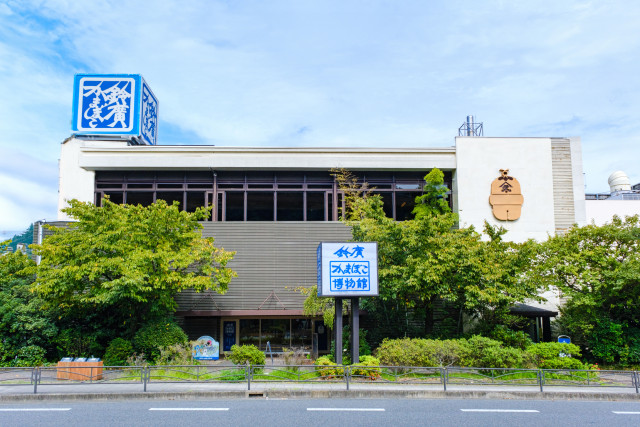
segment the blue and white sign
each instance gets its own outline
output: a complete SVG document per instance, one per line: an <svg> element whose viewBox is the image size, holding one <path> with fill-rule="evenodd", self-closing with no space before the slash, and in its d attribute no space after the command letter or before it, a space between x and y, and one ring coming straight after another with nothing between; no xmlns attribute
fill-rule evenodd
<svg viewBox="0 0 640 427"><path fill-rule="evenodd" d="M152 145L157 144L158 109L158 100L140 74L76 74L74 81L72 132L78 135L117 135L137 137L142 143Z"/></svg>
<svg viewBox="0 0 640 427"><path fill-rule="evenodd" d="M319 244L317 251L318 286L318 297L357 297L378 296L378 276L377 253L377 242L369 242L327 243L323 242Z"/></svg>
<svg viewBox="0 0 640 427"><path fill-rule="evenodd" d="M219 360L219 344L216 340L209 336L202 336L197 339L193 347L192 352L193 359L198 360Z"/></svg>

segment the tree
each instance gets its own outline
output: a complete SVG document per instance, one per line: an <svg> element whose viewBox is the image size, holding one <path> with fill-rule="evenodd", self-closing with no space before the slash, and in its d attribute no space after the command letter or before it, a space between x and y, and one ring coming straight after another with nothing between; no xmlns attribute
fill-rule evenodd
<svg viewBox="0 0 640 427"><path fill-rule="evenodd" d="M531 268L527 275L528 279L560 290L568 300L561 310L559 323L572 337L572 341L584 346L594 360L607 363L640 363L640 219L637 215L623 219L616 216L611 222L602 226L590 225L572 228L565 234L552 237L542 244Z"/></svg>
<svg viewBox="0 0 640 427"><path fill-rule="evenodd" d="M54 322L55 313L46 309L44 301L30 290L34 280L34 275L26 272L34 263L27 255L17 252L0 256L0 362L4 362L10 358L16 356L20 348L35 345L51 350L51 341L57 333L57 328Z"/></svg>
<svg viewBox="0 0 640 427"><path fill-rule="evenodd" d="M345 196L347 210L342 219L352 227L353 241L378 241L379 297L364 300L363 307L374 316L379 316L380 331L392 336L407 333L409 313L423 312L425 329L421 334L432 334L434 308L437 301L446 300L458 313L452 325L453 333L461 333L463 312L494 324L503 321L510 306L514 303L537 297L538 289L532 282L520 283L520 271L526 263L527 256L535 245L532 241L520 245L501 241L505 230L486 226L485 230L492 240L486 241L472 228L456 229L457 216L450 209L445 199L448 190L444 184L442 171L434 169L425 178L424 195L416 197L415 218L407 221L396 221L385 216L380 196L372 194L366 184L361 185L350 172L337 171L337 180ZM405 329L383 330L386 325L397 325Z"/></svg>
<svg viewBox="0 0 640 427"><path fill-rule="evenodd" d="M221 293L226 292L229 282L236 274L226 266L235 253L215 247L213 238L202 238L198 220L206 218L210 212L203 207L192 213L181 211L177 203L169 205L162 200L145 207L138 205L118 205L104 199L102 207L72 199L64 212L78 221L66 227L49 227L53 234L45 239L41 245L33 245L34 253L42 257L37 273L38 279L33 288L40 295L63 310L93 312L106 310L119 325L129 325L129 335L145 321L170 314L175 310L174 294L190 287L196 291L211 290Z"/></svg>

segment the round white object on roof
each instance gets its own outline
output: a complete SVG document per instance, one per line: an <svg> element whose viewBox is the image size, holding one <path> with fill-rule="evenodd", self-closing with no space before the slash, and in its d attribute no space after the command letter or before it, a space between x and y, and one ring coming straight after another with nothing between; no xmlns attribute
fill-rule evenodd
<svg viewBox="0 0 640 427"><path fill-rule="evenodd" d="M621 171L616 171L609 176L608 181L610 188L610 192L627 191L631 191L631 187L629 178L625 172Z"/></svg>

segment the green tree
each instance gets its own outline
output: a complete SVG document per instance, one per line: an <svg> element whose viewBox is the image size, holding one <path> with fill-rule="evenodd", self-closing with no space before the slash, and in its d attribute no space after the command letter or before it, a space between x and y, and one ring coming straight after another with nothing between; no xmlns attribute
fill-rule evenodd
<svg viewBox="0 0 640 427"><path fill-rule="evenodd" d="M208 216L209 210L202 208L193 213L181 211L177 203L170 205L162 200L145 207L138 205L118 205L104 199L102 207L72 199L63 211L78 221L66 227L49 227L53 234L47 237L41 245L33 245L34 253L43 257L37 269L38 280L33 288L41 296L61 309L73 312L110 312L107 321L129 327L127 336L131 336L140 325L148 320L169 315L175 310L174 294L189 288L201 291L210 289L220 293L226 292L229 282L237 274L225 266L235 254L216 247L212 238L202 238L200 220Z"/></svg>
<svg viewBox="0 0 640 427"><path fill-rule="evenodd" d="M378 241L379 297L364 300L363 307L375 316L381 316L377 323L384 326L404 324L404 329L396 330L395 334L407 333L410 321L401 322L403 315L407 320L410 313L423 313L425 329L421 334L433 334L433 311L437 301L445 300L458 312L452 328L454 333L461 333L463 312L492 324L503 322L507 317L508 307L514 303L537 297L538 289L532 282L520 283L520 272L527 262L527 257L536 246L532 241L524 244L505 243L501 237L505 230L485 225L485 231L491 239L487 242L472 228L456 229L457 217L450 209L444 198L448 190L444 184L442 172L434 168L425 178L424 194L416 198L415 219L398 222L385 216L380 197L372 194L366 184L362 184L349 172L337 171L337 180L345 196L347 210L342 219L352 227L353 241ZM386 336L394 336L393 331L385 330ZM315 304L316 309L323 307Z"/></svg>
<svg viewBox="0 0 640 427"><path fill-rule="evenodd" d="M57 328L54 322L55 313L47 309L43 300L30 290L34 280L34 275L26 271L35 264L27 255L17 252L0 256L0 362L6 361L10 358L16 356L20 348L36 345L51 350L51 340L57 335Z"/></svg>
<svg viewBox="0 0 640 427"><path fill-rule="evenodd" d="M542 244L526 279L559 289L568 300L562 308L559 322L567 333L572 334L572 341L582 345L594 360L607 363L640 363L640 219L637 215L623 219L616 216L611 222L602 226L590 225L572 228L565 234L552 237Z"/></svg>

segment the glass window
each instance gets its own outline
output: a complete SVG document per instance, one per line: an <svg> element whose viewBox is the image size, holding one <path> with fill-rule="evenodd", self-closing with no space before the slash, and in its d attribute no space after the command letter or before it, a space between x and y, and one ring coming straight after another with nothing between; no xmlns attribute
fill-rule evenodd
<svg viewBox="0 0 640 427"><path fill-rule="evenodd" d="M261 344L261 349L265 351L267 342L270 342L272 351L282 351L283 348L290 348L290 319L263 319L261 322L262 326L261 337L262 335Z"/></svg>
<svg viewBox="0 0 640 427"><path fill-rule="evenodd" d="M303 192L277 192L277 221L303 221Z"/></svg>
<svg viewBox="0 0 640 427"><path fill-rule="evenodd" d="M274 192L247 192L247 221L274 221Z"/></svg>
<svg viewBox="0 0 640 427"><path fill-rule="evenodd" d="M415 216L412 214L415 204L415 197L416 197L422 194L419 192L395 192L396 202L396 220L399 221L410 220Z"/></svg>
<svg viewBox="0 0 640 427"><path fill-rule="evenodd" d="M226 216L225 219L227 221L244 221L244 192L229 192L229 191L225 193L226 204L225 211Z"/></svg>
<svg viewBox="0 0 640 427"><path fill-rule="evenodd" d="M292 336L291 343L292 347L302 347L306 349L310 349L312 344L312 321L309 319L292 319L291 322L292 326L292 330L291 334Z"/></svg>
<svg viewBox="0 0 640 427"><path fill-rule="evenodd" d="M105 196L109 196L110 201L117 204L123 204L124 202L124 194L123 192L119 192L105 191L104 194Z"/></svg>
<svg viewBox="0 0 640 427"><path fill-rule="evenodd" d="M153 184L151 183L139 184L141 183L136 183L132 184L127 184L127 188L130 189L149 189L153 188Z"/></svg>
<svg viewBox="0 0 640 427"><path fill-rule="evenodd" d="M240 319L239 323L240 323L239 327L240 345L254 345L259 348L260 346L260 321L257 319Z"/></svg>
<svg viewBox="0 0 640 427"><path fill-rule="evenodd" d="M205 192L187 192L187 203L186 208L187 212L194 212L197 208L205 206Z"/></svg>
<svg viewBox="0 0 640 427"><path fill-rule="evenodd" d="M325 221L325 192L307 192L307 216L306 221Z"/></svg>
<svg viewBox="0 0 640 427"><path fill-rule="evenodd" d="M123 185L122 183L97 183L96 186L96 188L100 189L109 188L114 189L116 188L121 189Z"/></svg>
<svg viewBox="0 0 640 427"><path fill-rule="evenodd" d="M182 191L178 192L172 191L173 192L165 191L158 191L156 194L156 201L161 199L166 201L168 205L172 205L176 200L180 206L181 211L184 205L183 200L184 193Z"/></svg>
<svg viewBox="0 0 640 427"><path fill-rule="evenodd" d="M132 192L130 191L126 193L126 199L125 203L132 205L137 205L139 204L143 206L147 206L153 204L153 192Z"/></svg>

